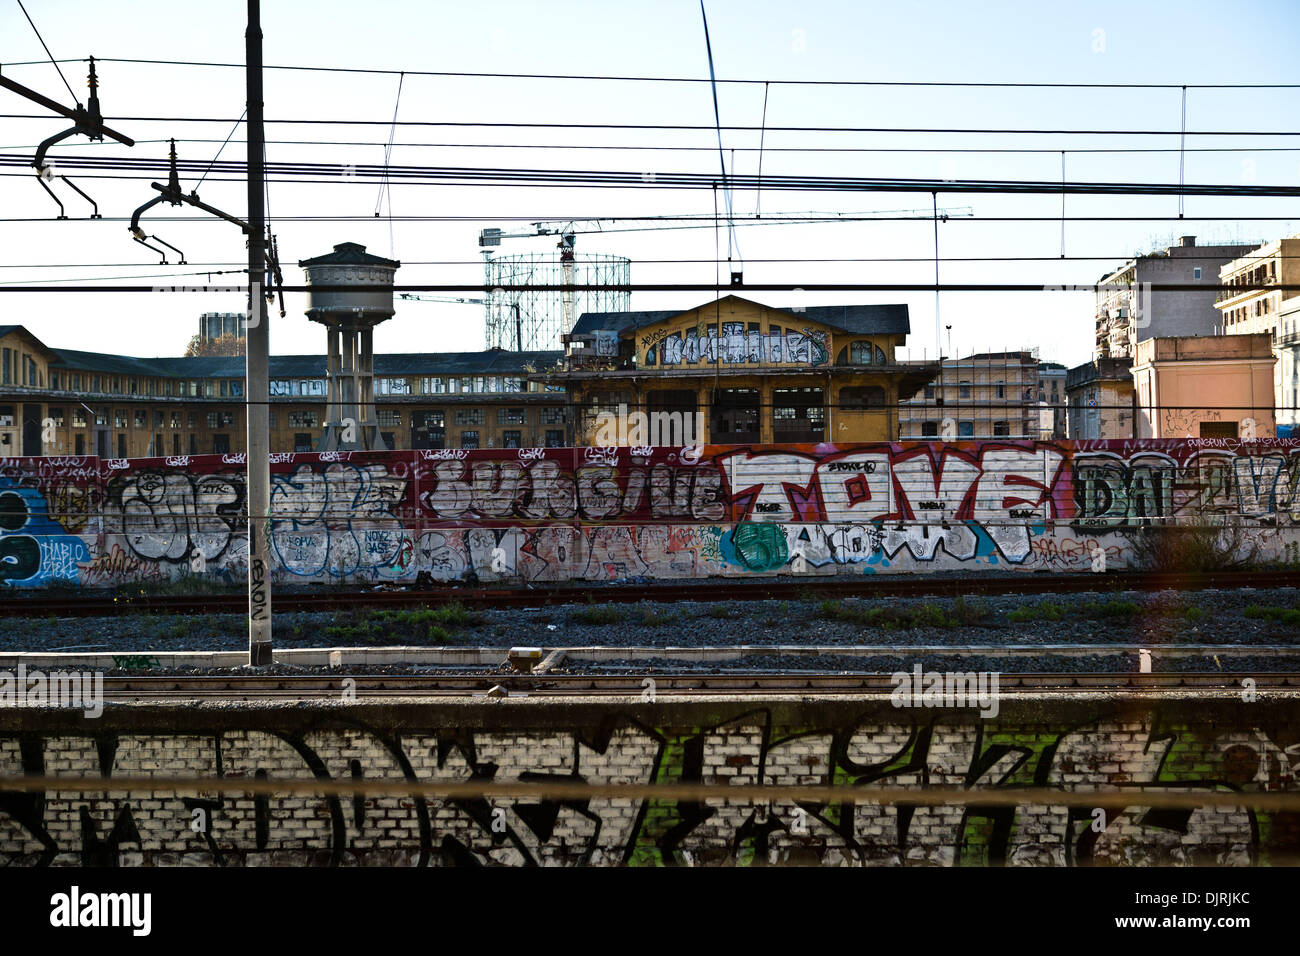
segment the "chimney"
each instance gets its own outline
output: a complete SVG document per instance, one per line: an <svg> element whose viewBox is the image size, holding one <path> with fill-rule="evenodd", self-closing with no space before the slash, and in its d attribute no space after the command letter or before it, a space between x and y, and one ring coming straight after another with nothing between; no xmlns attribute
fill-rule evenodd
<svg viewBox="0 0 1300 956"><path fill-rule="evenodd" d="M1178 239L1180 247L1194 247L1196 244L1196 236L1182 236Z"/></svg>

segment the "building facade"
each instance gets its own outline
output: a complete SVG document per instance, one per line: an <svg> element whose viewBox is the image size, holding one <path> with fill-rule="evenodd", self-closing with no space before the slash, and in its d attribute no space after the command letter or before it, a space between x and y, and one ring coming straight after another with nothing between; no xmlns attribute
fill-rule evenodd
<svg viewBox="0 0 1300 956"><path fill-rule="evenodd" d="M1049 438L1053 430L1050 419L1044 416L1042 383L1036 350L1026 349L1021 351L977 353L963 358L944 359L937 375L915 396L900 402L898 439L905 440L984 438L1038 439L1043 437L1044 421Z"/></svg>
<svg viewBox="0 0 1300 956"><path fill-rule="evenodd" d="M1065 390L1068 406L1067 437L1071 439L1129 439L1135 437L1134 382L1132 372L1132 358L1102 358L1068 369Z"/></svg>
<svg viewBox="0 0 1300 956"><path fill-rule="evenodd" d="M245 451L244 359L240 357L146 358L50 348L21 326L0 327L0 456L96 454L105 458L154 457ZM567 444L566 395L526 380L531 373L557 363L560 352L524 353L490 350L484 352L376 355L374 359L376 416L387 446L399 449L557 447ZM326 358L322 356L272 356L270 360L270 423L272 452L315 451L324 429L326 409Z"/></svg>
<svg viewBox="0 0 1300 956"><path fill-rule="evenodd" d="M1220 313L1224 333L1228 335L1272 334L1277 362L1275 369L1274 394L1279 423L1292 429L1300 420L1297 416L1294 381L1294 307L1287 309L1287 323L1282 322L1283 308L1293 302L1297 295L1277 287L1300 282L1300 240L1298 236L1276 240L1251 249L1223 266L1220 271L1220 285L1233 287L1219 293L1216 305Z"/></svg>
<svg viewBox="0 0 1300 956"><path fill-rule="evenodd" d="M1137 438L1264 438L1276 436L1273 402L1274 358L1271 333L1259 333L1248 335L1156 338L1139 343L1132 370L1137 406Z"/></svg>
<svg viewBox="0 0 1300 956"><path fill-rule="evenodd" d="M1176 245L1159 252L1135 257L1100 279L1096 302L1095 358L1132 358L1139 342L1155 337L1214 335L1221 320L1216 308L1216 286L1221 267L1254 247L1248 244L1197 246L1195 236L1182 236ZM1203 290L1153 290L1147 287L1153 284L1195 285L1200 282L1207 287Z"/></svg>
<svg viewBox="0 0 1300 956"><path fill-rule="evenodd" d="M938 366L896 362L894 355L910 331L906 305L872 305L778 308L730 295L698 307L679 311L586 313L566 338L567 354L563 369L532 377L541 384L567 388L574 418L573 440L576 445L678 444L681 434L611 433L607 426L638 412L648 422L689 422L691 440L707 443L804 443L887 440L896 436L898 402L918 392L935 373Z"/></svg>

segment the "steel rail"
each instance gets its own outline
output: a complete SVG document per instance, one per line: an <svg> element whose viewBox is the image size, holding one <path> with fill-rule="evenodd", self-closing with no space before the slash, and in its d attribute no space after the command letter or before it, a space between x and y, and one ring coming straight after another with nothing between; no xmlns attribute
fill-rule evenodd
<svg viewBox="0 0 1300 956"><path fill-rule="evenodd" d="M348 699L365 697L440 696L480 695L496 687L514 696L574 695L579 696L624 695L648 696L647 679L653 680L653 695L696 694L889 694L898 685L891 674L877 672L789 673L731 671L704 673L651 672L642 668L619 674L531 674L502 672L401 675L338 675L138 676L104 678L105 700L135 699L262 698L278 697ZM1046 693L1075 691L1170 693L1174 692L1228 691L1239 695L1243 677L1253 679L1256 692L1271 690L1300 691L1300 671L1253 674L1228 672L1092 673L1000 673L998 692Z"/></svg>
<svg viewBox="0 0 1300 956"><path fill-rule="evenodd" d="M649 585L643 584L532 586L502 588L437 585L344 590L331 588L278 595L277 612L380 609L458 604L490 608L526 608L569 604L697 601L701 602L931 596L938 597L1068 593L1300 587L1300 570L1196 574L1119 572L1105 574L1022 572L954 578L925 575L874 575L847 579L785 578L709 579L706 583ZM0 617L99 616L127 613L244 613L247 597L237 592L202 595L149 595L144 583L140 594L37 594L19 598L10 590L0 602Z"/></svg>

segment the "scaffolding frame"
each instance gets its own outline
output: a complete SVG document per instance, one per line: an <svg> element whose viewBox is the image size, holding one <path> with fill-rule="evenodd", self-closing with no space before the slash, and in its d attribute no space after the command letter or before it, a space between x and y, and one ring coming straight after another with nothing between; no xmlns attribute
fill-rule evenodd
<svg viewBox="0 0 1300 956"><path fill-rule="evenodd" d="M562 351L561 336L572 331L572 325L584 312L625 312L630 310L630 259L606 254L573 255L557 249L549 252L535 252L485 258L485 283L489 291L485 307L485 347L519 351ZM525 284L617 287L597 291L541 292L512 288Z"/></svg>

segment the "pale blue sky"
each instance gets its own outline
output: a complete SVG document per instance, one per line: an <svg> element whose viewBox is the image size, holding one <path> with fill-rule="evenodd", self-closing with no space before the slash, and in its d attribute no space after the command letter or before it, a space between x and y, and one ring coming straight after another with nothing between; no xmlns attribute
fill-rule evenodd
<svg viewBox="0 0 1300 956"><path fill-rule="evenodd" d="M1298 83L1300 6L1280 2L1142 4L788 3L711 0L707 13L720 78L1105 83ZM267 63L401 69L707 77L698 3L464 2L267 3L262 11ZM768 89L768 126L1178 129L1180 91L775 86ZM766 133L763 172L787 174L1059 179L1062 149L1177 147L1178 137ZM426 121L713 123L708 85L406 77L399 118ZM393 163L716 172L713 131L583 131L406 127L398 131ZM145 58L237 62L243 59L244 4L236 2L30 2L26 5L56 57ZM1186 214L1236 217L1240 222L1067 223L1065 253L1100 261L944 264L943 281L1089 284L1131 253L1188 232L1202 241L1267 239L1300 231L1300 200L1187 199ZM0 323L23 322L50 345L146 355L180 354L203 312L242 309L240 295L69 295L0 295ZM760 263L763 258L927 257L933 253L930 222L742 228L748 282L931 282L932 263ZM682 190L393 186L392 207L398 215L570 217L712 212L712 194ZM1092 299L1087 293L945 294L941 309L956 351L1039 345L1044 358L1075 364L1091 357ZM399 282L481 282L476 236L482 223L396 223L383 220L333 224L283 222L276 227L286 265L351 239L399 260L468 260L460 267L403 266ZM139 268L0 269L0 282L193 272L189 267L160 268L119 222L0 223L0 264L137 263ZM244 106L243 71L103 63L101 95L107 115L238 117ZM396 76L267 71L266 117L391 119ZM634 282L713 282L712 264L654 265L646 259L713 259L712 230L580 236L579 250L632 257ZM1186 115L1189 130L1295 130L1297 90L1191 90ZM482 348L482 313L473 306L406 304L376 335L383 352ZM948 256L1060 256L1060 223L956 222L940 226L941 253ZM231 125L132 121L114 124L141 141L133 150L72 139L51 153L165 156L165 137L176 136L185 157L210 160ZM1186 182L1298 184L1300 152L1187 153ZM388 127L270 126L269 139L366 140L370 147L271 145L270 158L345 163L381 163ZM373 214L378 185L376 183L273 184L271 214ZM1069 154L1069 179L1178 181L1179 154ZM764 212L928 208L929 194L772 193L763 194ZM151 226L195 262L241 262L245 250L237 229L216 221ZM805 297L808 304L905 300L911 307L914 353L933 352L933 294L836 294ZM977 216L1059 216L1060 197L940 196L941 206L972 206ZM43 59L43 51L14 0L0 0L0 64ZM1176 198L1068 198L1067 211L1079 215L1177 215ZM321 331L302 316L303 298L291 295L288 316L271 327L274 353L321 351ZM0 176L0 216L46 216L54 206L33 179ZM415 142L602 144L707 147L693 151L466 149L401 146ZM153 194L146 182L82 181L107 216L124 215ZM759 125L764 87L723 85L718 95L724 124ZM20 152L66 125L54 116L38 121L0 118L0 152ZM792 146L972 148L1033 147L1041 154L778 152ZM6 74L63 102L69 97L52 66L2 66ZM242 216L246 211L244 185L207 181L202 199ZM1187 146L1300 147L1297 136L1227 140L1194 135ZM758 132L726 133L739 171L755 171ZM690 306L697 294L637 293L634 309ZM38 113L40 108L0 90L0 113ZM69 83L84 97L84 64L64 64ZM504 253L547 249L540 240L516 240ZM222 158L243 159L242 127ZM64 188L69 213L83 215L84 203ZM741 192L735 209L752 213L756 196ZM755 294L762 302L787 303L790 295ZM1260 215L1295 217L1287 222L1249 221Z"/></svg>

